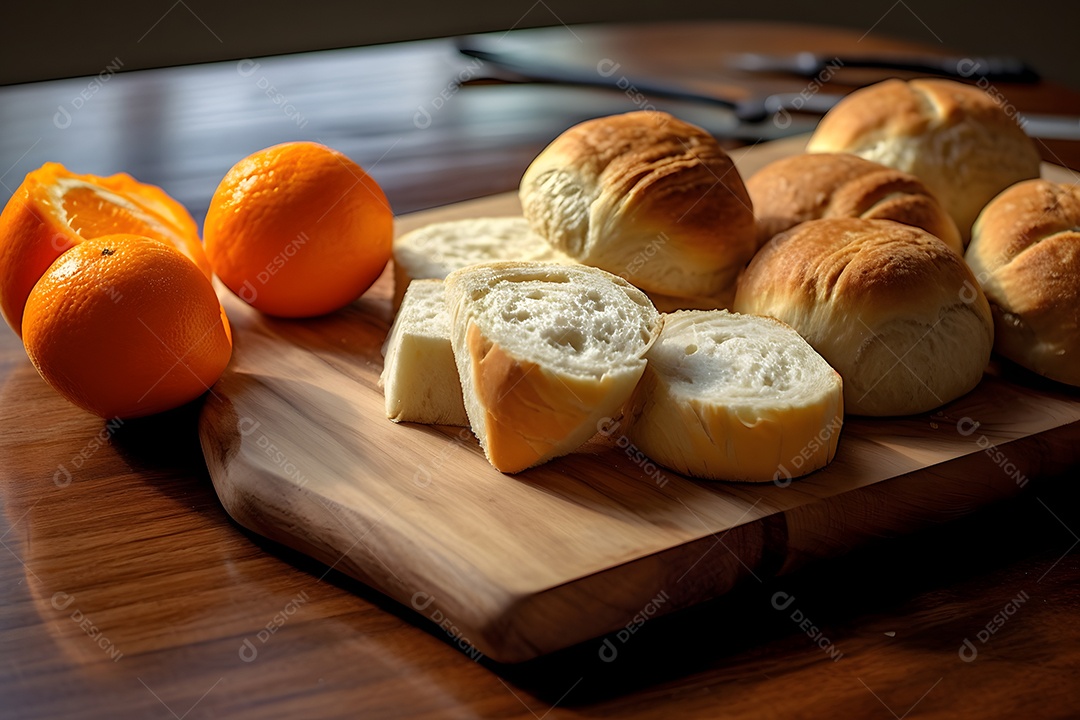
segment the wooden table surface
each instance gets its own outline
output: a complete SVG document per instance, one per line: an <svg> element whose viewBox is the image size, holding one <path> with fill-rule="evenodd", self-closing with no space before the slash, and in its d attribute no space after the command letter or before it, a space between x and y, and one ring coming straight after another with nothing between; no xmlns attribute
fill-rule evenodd
<svg viewBox="0 0 1080 720"><path fill-rule="evenodd" d="M0 345L0 717L297 717L636 717L1074 717L1080 714L1080 536L1080 492L1067 477L1032 480L1022 498L912 537L878 539L871 546L672 616L632 625L618 634L514 667L474 660L436 625L328 568L242 531L225 515L211 487L196 437L197 405L141 421L106 424L68 405L39 379L13 333L3 330ZM728 134L732 123L718 111L623 93L542 85L471 84L489 71L455 54L449 41L428 42L114 75L0 88L0 199L5 201L25 173L52 159L80 172L127 172L168 189L201 220L216 183L236 160L261 147L291 139L317 139L350 154L380 182L398 213L512 189L533 154L572 122L649 103ZM600 61L631 78L647 74L748 92L813 90L806 79L752 76L725 68L726 53L754 49L937 51L846 31L773 25L697 23L692 25L557 28L489 38L595 67ZM1021 111L1080 113L1080 94L1057 85L996 86ZM1045 159L1080 170L1080 143L1041 143ZM881 75L844 71L825 87L843 92Z"/></svg>

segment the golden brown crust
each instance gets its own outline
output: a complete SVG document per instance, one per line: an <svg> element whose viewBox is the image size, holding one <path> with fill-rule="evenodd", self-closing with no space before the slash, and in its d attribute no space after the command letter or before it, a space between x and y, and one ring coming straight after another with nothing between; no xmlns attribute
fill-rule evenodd
<svg viewBox="0 0 1080 720"><path fill-rule="evenodd" d="M891 79L870 86L848 96L823 118L815 133L815 139L833 148L848 148L867 144L877 137L919 136L931 130L955 125L962 122L974 121L1006 134L1026 139L1026 135L1014 119L1004 112L989 95L976 87L949 80L924 78L907 81Z"/></svg>
<svg viewBox="0 0 1080 720"><path fill-rule="evenodd" d="M897 79L890 79L864 88L846 97L824 116L815 131L812 142L821 145L820 149L814 148L814 152L843 151L863 143L865 138L886 135L916 136L923 133L930 127L931 119L927 112L927 103L924 96L915 92L908 83Z"/></svg>
<svg viewBox="0 0 1080 720"><path fill-rule="evenodd" d="M678 296L710 295L726 290L755 251L753 211L746 188L731 158L706 131L662 112L633 112L583 122L560 135L531 164L520 183L523 211L536 232L575 259L621 276L648 291Z"/></svg>
<svg viewBox="0 0 1080 720"><path fill-rule="evenodd" d="M548 457L565 438L567 429L576 427L590 415L593 406L602 399L609 387L606 381L575 383L570 379L557 379L534 363L516 359L499 346L486 339L476 324L468 327L466 338L473 371L472 385L485 415L485 451L491 464L502 473L516 473L535 465Z"/></svg>
<svg viewBox="0 0 1080 720"><path fill-rule="evenodd" d="M1040 180L1015 184L992 201L980 216L967 257L986 293L994 313L996 332L996 351L1046 377L1080 386L1080 263L1080 187Z"/></svg>
<svg viewBox="0 0 1080 720"><path fill-rule="evenodd" d="M578 126L579 134L573 134L587 147L567 152L569 158L589 157L589 150L598 150L602 168L599 173L600 186L615 198L626 216L679 230L681 244L706 256L716 249L720 229L735 235L751 229L753 220L749 196L732 160L713 138L702 129L670 116L643 125L635 112Z"/></svg>
<svg viewBox="0 0 1080 720"><path fill-rule="evenodd" d="M965 243L980 211L993 197L1012 184L1039 176L1040 154L1009 111L998 100L978 88L949 80L921 79L908 82L890 80L856 91L839 103L822 120L807 146L809 152L848 152L915 175L928 187L954 220Z"/></svg>
<svg viewBox="0 0 1080 720"><path fill-rule="evenodd" d="M747 185L757 215L758 243L763 244L776 235L806 221L821 218L844 217L891 220L921 228L940 238L958 253L962 253L963 247L956 225L923 183L914 176L850 154L840 153L816 153L793 156L771 163L749 179Z"/></svg>
<svg viewBox="0 0 1080 720"><path fill-rule="evenodd" d="M975 234L980 240L979 247L971 250L972 256L977 256L986 269L993 270L1012 261L1018 255L1053 235L1076 230L1080 225L1080 187L1052 182L1040 179L1019 183L1006 190L987 206L974 226Z"/></svg>
<svg viewBox="0 0 1080 720"><path fill-rule="evenodd" d="M979 383L990 356L993 334L991 311L974 275L959 255L926 231L890 221L855 218L831 218L809 221L775 237L759 252L740 280L734 304L734 311L772 316L792 326L843 376L846 409L853 414L889 416L924 412L959 397Z"/></svg>
<svg viewBox="0 0 1080 720"><path fill-rule="evenodd" d="M772 295L799 296L806 305L830 303L837 307L859 308L883 321L890 315L905 316L925 300L926 311L935 312L941 301L928 288L957 286L957 277L966 278L968 274L963 259L937 238L919 229L890 221L853 218L832 218L807 222L774 238L757 254L740 281L738 294L752 296Z"/></svg>
<svg viewBox="0 0 1080 720"><path fill-rule="evenodd" d="M518 387L529 373L536 369L535 364L518 362L487 340L474 324L468 328L467 340L474 376L473 386L485 412L486 445L485 450L490 461L501 472L515 472L530 467L554 447L552 443L528 445L521 435L513 430L514 424L511 420L520 414L530 386ZM558 437L557 432L547 437ZM553 423L554 418L546 417Z"/></svg>

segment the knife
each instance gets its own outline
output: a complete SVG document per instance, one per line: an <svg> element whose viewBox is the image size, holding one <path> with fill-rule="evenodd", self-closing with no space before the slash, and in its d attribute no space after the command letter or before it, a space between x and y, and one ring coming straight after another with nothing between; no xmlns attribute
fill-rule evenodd
<svg viewBox="0 0 1080 720"><path fill-rule="evenodd" d="M869 55L841 54L833 56L823 53L799 52L791 54L745 53L734 56L733 67L752 72L780 72L811 78L839 68L866 68L901 71L968 79L984 78L989 81L1025 83L1039 82L1040 76L1033 68L1017 58L1001 56L966 57L894 55Z"/></svg>
<svg viewBox="0 0 1080 720"><path fill-rule="evenodd" d="M561 84L614 89L625 92L630 89L643 96L687 101L721 107L732 112L739 121L751 126L771 119L780 128L791 122L793 113L825 114L846 95L819 92L779 93L740 99L736 99L705 91L667 79L657 79L603 72L602 67L591 69L554 63L538 58L482 49L468 43L466 39L458 38L455 42L460 53L509 71L523 79ZM1028 114L1021 115L1011 104L1004 107L1032 137L1042 139L1080 140L1080 116Z"/></svg>

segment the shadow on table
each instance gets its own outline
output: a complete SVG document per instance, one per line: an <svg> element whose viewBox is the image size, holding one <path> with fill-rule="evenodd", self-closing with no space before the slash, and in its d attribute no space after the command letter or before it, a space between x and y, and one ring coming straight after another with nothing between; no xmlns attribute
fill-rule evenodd
<svg viewBox="0 0 1080 720"><path fill-rule="evenodd" d="M707 673L707 686L726 685L724 692L768 678L795 676L818 666L843 668L843 662L887 644L955 659L962 640L998 611L1005 595L1011 597L1053 567L1075 540L1069 528L1080 527L1080 489L1063 477L1033 482L1022 496L990 507L974 515L911 536L881 540L841 558L822 561L794 574L757 583L752 578L724 597L664 617L646 618L617 632L524 663L509 665L482 659L480 663L536 708L540 705L583 708L651 688L662 703L667 683ZM128 463L161 469L163 463L187 472L198 443L192 431L195 407L127 427L117 444ZM362 583L334 570L324 580L406 621L451 647L460 648L428 619ZM243 530L252 542L282 560L318 578L326 567L298 552ZM1048 573L1042 589L1054 592L1055 574ZM1068 584L1071 575L1060 567L1056 582ZM1013 652L1010 660L1023 663L1026 658ZM1041 652L1036 642L1027 646L1032 654ZM469 654L461 653L460 662L469 662ZM173 432L186 428L186 439Z"/></svg>
<svg viewBox="0 0 1080 720"><path fill-rule="evenodd" d="M1063 477L1034 483L1022 497L990 507L979 513L912 536L876 542L845 557L823 561L791 575L744 586L723 597L667 616L659 617L516 666L480 661L506 682L550 705L583 706L652 688L663 698L663 683L709 670L709 685L782 677L816 664L826 665L888 643L956 659L962 641L1000 611L1004 596L1013 597L1023 587L1032 588L1041 575L1041 592L1067 592L1072 576L1059 565L1077 539L1070 528L1080 528L1080 488ZM444 641L448 639L438 628L386 598L371 598L372 591L341 575L334 582L372 600ZM1046 652L1034 638L1019 654L1011 645L1010 662L1024 663ZM972 613L973 602L986 607ZM799 623L809 619L812 631Z"/></svg>

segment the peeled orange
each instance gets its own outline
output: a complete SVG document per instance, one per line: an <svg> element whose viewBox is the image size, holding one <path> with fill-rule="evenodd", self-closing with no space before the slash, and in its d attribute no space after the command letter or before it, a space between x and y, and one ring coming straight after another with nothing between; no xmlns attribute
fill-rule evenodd
<svg viewBox="0 0 1080 720"><path fill-rule="evenodd" d="M212 273L199 240L197 226L185 208L158 187L141 183L124 173L106 177L73 174L59 163L47 163L39 169L28 174L0 215L0 308L6 321L16 332L20 332L24 305L31 289L46 270L63 252L86 239L114 233L132 233L166 242L185 254L208 279Z"/></svg>

